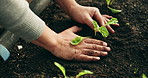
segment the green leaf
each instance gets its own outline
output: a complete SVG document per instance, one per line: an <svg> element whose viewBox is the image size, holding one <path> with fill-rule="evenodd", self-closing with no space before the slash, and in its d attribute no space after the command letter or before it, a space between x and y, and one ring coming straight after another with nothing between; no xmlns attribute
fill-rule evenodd
<svg viewBox="0 0 148 78"><path fill-rule="evenodd" d="M111 0L106 0L107 5L110 5Z"/></svg>
<svg viewBox="0 0 148 78"><path fill-rule="evenodd" d="M97 30L98 32L99 27L98 23L94 20L93 19L93 23L95 35L96 35Z"/></svg>
<svg viewBox="0 0 148 78"><path fill-rule="evenodd" d="M143 72L142 77L143 78L147 78L147 77Z"/></svg>
<svg viewBox="0 0 148 78"><path fill-rule="evenodd" d="M113 19L109 19L111 20L107 22L105 26L108 25L114 24L118 24L118 22L117 18L111 18Z"/></svg>
<svg viewBox="0 0 148 78"><path fill-rule="evenodd" d="M134 74L138 74L137 73L139 69L138 68L134 68Z"/></svg>
<svg viewBox="0 0 148 78"><path fill-rule="evenodd" d="M60 64L56 62L53 63L62 71L62 72L65 78L67 78L65 68Z"/></svg>
<svg viewBox="0 0 148 78"><path fill-rule="evenodd" d="M108 6L108 7L111 11L113 13L118 13L122 11L123 10L117 10L112 8Z"/></svg>
<svg viewBox="0 0 148 78"><path fill-rule="evenodd" d="M109 33L106 27L104 26L102 26L98 29L99 31L102 35L104 37L108 37Z"/></svg>
<svg viewBox="0 0 148 78"><path fill-rule="evenodd" d="M76 78L77 78L83 75L89 74L93 74L94 73L88 70L85 70L81 71L77 76L76 74Z"/></svg>
<svg viewBox="0 0 148 78"><path fill-rule="evenodd" d="M72 45L77 45L81 43L81 41L85 38L83 37L79 36L75 38L70 42Z"/></svg>

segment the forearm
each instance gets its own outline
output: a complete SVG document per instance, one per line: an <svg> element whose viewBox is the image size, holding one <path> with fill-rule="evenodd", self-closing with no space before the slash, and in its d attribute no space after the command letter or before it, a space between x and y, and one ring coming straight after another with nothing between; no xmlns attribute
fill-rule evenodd
<svg viewBox="0 0 148 78"><path fill-rule="evenodd" d="M56 45L57 43L57 39L56 41L57 37L57 33L56 33L48 27L46 25L45 27L42 34L41 35L38 39L32 41L32 43L42 47L48 50L49 51L53 52L53 48L58 45Z"/></svg>
<svg viewBox="0 0 148 78"><path fill-rule="evenodd" d="M18 36L29 42L38 38L41 34L42 33L45 26L45 24L43 20L42 20L30 10L28 2L27 2L24 0L0 0L0 25L1 25L5 28L13 33Z"/></svg>

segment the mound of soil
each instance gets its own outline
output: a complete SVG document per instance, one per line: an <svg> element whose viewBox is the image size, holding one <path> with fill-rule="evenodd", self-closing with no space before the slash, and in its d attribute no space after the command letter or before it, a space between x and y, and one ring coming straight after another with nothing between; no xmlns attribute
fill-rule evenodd
<svg viewBox="0 0 148 78"><path fill-rule="evenodd" d="M148 8L147 10L148 4L147 6L148 1L146 0L115 0L115 1L111 7L118 9L122 9L123 11L122 12L118 14L114 14L112 13L107 9L105 0L77 0L78 3L82 5L89 6L97 7L99 8L101 13L104 14L108 14L119 19L119 21L120 27L112 27L114 28L116 32L115 34L110 34L109 38L104 38L99 34L96 35L98 36L94 36L94 32L90 28L85 25L77 23L78 22L73 21L60 9L58 5L53 2L49 3L49 5L43 12L40 16L46 23L48 26L56 32L60 32L74 25L79 26L84 28L81 32L77 33L82 36L90 36L93 38L105 41L108 43L112 50L109 54L108 56L103 57L102 56L100 61L92 62L86 62L68 61L60 59L54 56L49 52L42 48L27 42L20 40L10 49L11 53L11 55L9 59L5 62L0 58L0 77L3 78L42 78L63 77L62 73L61 72L54 64L55 61L63 65L66 69L67 75L70 76L75 76L79 72L83 70L89 70L95 73L92 75L86 75L81 78L141 78L141 74L144 73L148 75L148 38L147 33L148 35L147 29L148 31ZM22 44L23 48L19 50L17 46Z"/></svg>

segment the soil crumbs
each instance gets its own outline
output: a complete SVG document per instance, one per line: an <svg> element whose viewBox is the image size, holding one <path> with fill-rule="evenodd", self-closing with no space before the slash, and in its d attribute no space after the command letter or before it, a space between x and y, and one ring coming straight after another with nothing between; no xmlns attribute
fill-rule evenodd
<svg viewBox="0 0 148 78"><path fill-rule="evenodd" d="M75 25L78 26L83 27L83 30L79 33L78 34L82 36L90 36L96 39L102 40L107 42L111 48L112 50L107 56L103 57L102 56L100 61L92 62L86 62L68 61L60 59L52 55L51 53L44 49L35 45L28 43L21 39L10 49L11 53L11 55L7 61L5 63L0 57L0 77L3 78L51 78L55 77L59 78L59 77L63 78L63 76L61 72L54 64L54 62L58 62L66 68L66 74L69 76L73 76L77 75L79 71L85 70L89 70L95 73L92 75L87 75L80 77L83 78L141 78L142 73L146 74L148 77L148 35L147 37L148 31L148 8L147 10L148 4L148 0L115 0L112 5L111 7L118 9L122 9L122 12L118 14L114 14L112 13L107 9L105 0L77 0L78 3L85 6L90 6L99 8L100 12L103 14L108 14L119 19L119 21L120 27L112 27L114 28L116 32L115 34L110 34L109 38L104 38L99 34L96 35L98 36L94 36L94 32L88 27L86 25L80 24L70 19L59 7L54 1L50 2L49 5L43 12L40 16L46 23L48 26L56 32L60 32L70 27ZM23 48L18 50L17 46L22 44Z"/></svg>

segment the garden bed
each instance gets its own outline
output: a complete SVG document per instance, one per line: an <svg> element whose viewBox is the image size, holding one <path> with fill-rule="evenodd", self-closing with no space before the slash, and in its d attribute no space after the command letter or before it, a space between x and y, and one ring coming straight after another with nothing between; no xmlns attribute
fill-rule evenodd
<svg viewBox="0 0 148 78"><path fill-rule="evenodd" d="M97 36L94 36L94 32L88 27L86 25L80 24L76 22L71 20L55 3L56 2L50 2L48 7L44 10L40 16L46 23L50 28L57 32L60 32L74 25L83 27L83 30L81 32L77 33L82 36L90 36L96 39L102 40L107 42L111 48L112 50L109 54L108 56L103 57L102 56L100 61L92 62L86 62L68 61L56 58L56 57L46 50L30 43L26 43L25 41L21 40L20 40L10 49L11 53L11 55L7 61L5 63L1 58L0 61L0 77L3 78L21 78L19 77L26 78L42 78L63 77L61 72L54 64L55 61L63 65L66 69L67 75L70 76L75 76L79 72L82 70L89 70L95 73L92 75L86 75L82 77L87 78L140 78L142 73L144 73L148 76L148 57L147 59L148 53L148 35L147 37L148 31L147 33L148 27L148 8L147 10L148 4L147 6L148 1L146 0L117 0L113 3L112 7L123 10L122 12L118 14L114 14L112 13L107 9L105 0L78 0L76 1L82 5L98 7L99 8L101 13L104 14L108 14L119 19L119 21L120 27L112 27L115 29L116 33L114 34L110 34L110 36L106 38L101 37L101 35L97 33ZM18 49L17 45L22 45L23 47L22 49ZM134 74L135 70L137 70L136 73L135 72Z"/></svg>

